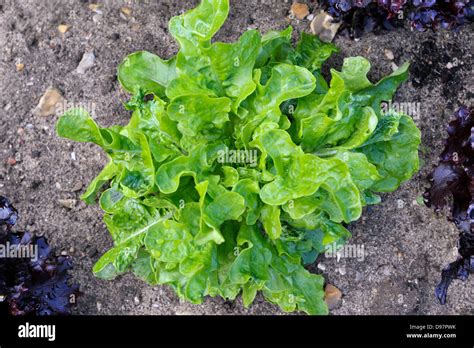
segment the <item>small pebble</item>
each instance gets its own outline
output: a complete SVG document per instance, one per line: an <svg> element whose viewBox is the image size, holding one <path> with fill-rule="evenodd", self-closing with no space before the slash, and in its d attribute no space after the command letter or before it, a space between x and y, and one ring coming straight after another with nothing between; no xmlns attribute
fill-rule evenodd
<svg viewBox="0 0 474 348"><path fill-rule="evenodd" d="M403 209L405 207L405 203L402 199L398 199L396 202L398 210L399 209Z"/></svg>
<svg viewBox="0 0 474 348"><path fill-rule="evenodd" d="M342 23L343 22L335 23L333 17L324 11L319 14L315 16L311 23L311 30L314 35L318 35L321 40L325 42L331 42L334 38Z"/></svg>
<svg viewBox="0 0 474 348"><path fill-rule="evenodd" d="M62 24L57 27L58 31L62 34L64 34L69 30L70 26L65 24Z"/></svg>
<svg viewBox="0 0 474 348"><path fill-rule="evenodd" d="M331 284L327 284L325 288L325 301L327 305L330 310L337 308L341 305L342 301L342 293L338 288Z"/></svg>
<svg viewBox="0 0 474 348"><path fill-rule="evenodd" d="M25 66L23 63L17 63L16 66L16 70L19 72L23 71Z"/></svg>
<svg viewBox="0 0 474 348"><path fill-rule="evenodd" d="M72 161L76 161L76 156L75 152L71 152L70 155Z"/></svg>
<svg viewBox="0 0 474 348"><path fill-rule="evenodd" d="M290 12L293 15L298 19L301 20L305 18L305 17L309 15L309 10L308 5L296 2L292 4Z"/></svg>
<svg viewBox="0 0 474 348"><path fill-rule="evenodd" d="M58 203L62 206L69 209L73 209L76 205L77 204L77 200L73 199L58 199Z"/></svg>
<svg viewBox="0 0 474 348"><path fill-rule="evenodd" d="M135 296L134 299L134 303L135 305L139 305L140 304L140 300L139 297Z"/></svg>
<svg viewBox="0 0 474 348"><path fill-rule="evenodd" d="M324 264L320 263L318 263L317 268L323 271L327 270L326 269L326 266Z"/></svg>
<svg viewBox="0 0 474 348"><path fill-rule="evenodd" d="M121 8L121 11L124 15L129 16L132 14L132 9L128 7L125 6Z"/></svg>
<svg viewBox="0 0 474 348"><path fill-rule="evenodd" d="M64 98L58 90L52 87L49 87L40 99L39 103L33 111L33 114L40 116L48 116L56 114L56 106L64 102Z"/></svg>
<svg viewBox="0 0 474 348"><path fill-rule="evenodd" d="M101 9L100 10L101 5L99 4L92 3L94 4L89 4L89 6L88 6L90 10L96 13L102 14L103 13Z"/></svg>
<svg viewBox="0 0 474 348"><path fill-rule="evenodd" d="M97 309L99 312L100 312L102 308L102 304L99 302L96 303Z"/></svg>
<svg viewBox="0 0 474 348"><path fill-rule="evenodd" d="M386 55L387 59L392 60L394 60L394 55L393 51L392 51L389 49L384 49L385 57Z"/></svg>
<svg viewBox="0 0 474 348"><path fill-rule="evenodd" d="M93 66L95 62L95 56L93 52L89 52L85 52L79 64L76 69L76 73L79 74L83 74Z"/></svg>
<svg viewBox="0 0 474 348"><path fill-rule="evenodd" d="M17 160L14 158L11 157L7 159L7 163L8 165L13 166L17 164Z"/></svg>

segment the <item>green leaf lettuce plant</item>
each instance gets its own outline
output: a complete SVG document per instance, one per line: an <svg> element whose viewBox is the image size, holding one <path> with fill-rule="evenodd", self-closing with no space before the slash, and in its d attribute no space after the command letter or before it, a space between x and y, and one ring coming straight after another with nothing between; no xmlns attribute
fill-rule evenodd
<svg viewBox="0 0 474 348"><path fill-rule="evenodd" d="M100 191L100 205L115 245L94 264L93 272L98 278L111 279L130 271L150 284L168 284L182 298L199 305L207 295L234 299L241 293L244 306L250 306L259 290L266 299L288 312L297 310L312 314L326 314L328 310L324 300L324 277L305 270L328 245L343 243L351 236L345 225L360 218L363 206L381 202L377 193L394 191L417 171L420 133L409 116L392 112L382 112L380 103L391 99L399 85L407 79L407 64L374 85L366 78L371 64L363 57L346 58L341 71L332 70L330 85L321 74L321 65L338 49L304 32L295 48L291 42L292 28L260 34L257 30L247 30L236 43L212 42L212 38L223 24L229 12L229 0L203 0L197 8L170 20L169 30L180 46L178 54L168 61L143 50L129 55L118 68L119 82L132 96L126 107L133 112L128 126L99 127L84 109L71 109L62 116L57 125L58 135L80 142L92 142L102 147L109 157L109 162L81 197L88 203L93 203Z"/></svg>

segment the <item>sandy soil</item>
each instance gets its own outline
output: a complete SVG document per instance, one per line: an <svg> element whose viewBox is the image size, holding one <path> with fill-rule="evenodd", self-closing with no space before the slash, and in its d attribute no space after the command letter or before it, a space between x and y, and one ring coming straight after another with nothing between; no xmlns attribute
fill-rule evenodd
<svg viewBox="0 0 474 348"><path fill-rule="evenodd" d="M55 136L54 126L58 116L39 117L31 113L49 85L59 89L70 105L87 107L102 125L125 124L130 116L121 104L128 97L122 92L116 79L116 67L127 54L137 50L148 50L167 58L176 53L177 47L166 29L170 17L196 5L198 1L146 0L130 4L132 16L120 16L120 9L126 1L103 1L102 15L91 12L86 1L0 0L0 194L10 197L21 213L18 227L45 234L58 252L66 251L75 258L74 280L80 284L83 292L75 312L79 314L281 314L279 310L259 297L251 308L244 309L240 300L231 303L220 299L209 299L199 306L182 303L168 287L151 287L129 275L108 282L95 279L91 272L92 265L111 244L109 234L102 222L100 208L79 202L71 209L60 206L58 199L78 199L85 186L100 170L107 159L96 146L68 142ZM343 304L333 314L474 314L474 276L467 282L456 281L451 287L447 306L440 306L433 295L442 267L456 258L457 232L453 226L416 202L427 184L425 178L441 149L446 124L455 109L463 103L472 103L472 27L465 27L459 32L419 33L404 29L382 35L369 34L357 42L339 36L335 42L343 51L332 59L331 66L340 67L344 56L365 55L374 64L370 77L375 81L392 70L392 63L385 55L384 48L394 52L394 64L412 61L411 78L398 92L396 102L420 103L420 111L414 117L423 134L422 160L423 168L417 176L395 193L383 196L383 204L366 210L362 219L349 227L354 236L350 244L364 246L367 255L364 260L321 258L326 278L343 291ZM218 40L232 41L248 28L257 28L263 32L273 29L282 29L291 22L287 19L290 2L281 0L233 0L230 18L218 35ZM92 50L96 57L94 66L83 75L73 73L84 53ZM309 21L291 21L297 38L301 31L309 28ZM70 25L69 31L62 35L56 28L61 24ZM15 65L24 64L24 71L18 72Z"/></svg>

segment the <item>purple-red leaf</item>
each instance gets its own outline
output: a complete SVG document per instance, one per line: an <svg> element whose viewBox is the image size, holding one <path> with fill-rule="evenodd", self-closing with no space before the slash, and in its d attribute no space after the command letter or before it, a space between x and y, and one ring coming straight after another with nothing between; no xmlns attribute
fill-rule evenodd
<svg viewBox="0 0 474 348"><path fill-rule="evenodd" d="M454 222L460 231L459 249L459 256L457 260L449 265L443 270L441 282L436 289L436 295L441 303L445 304L448 289L451 282L455 279L465 280L474 269L474 117L471 110L466 107L462 107L456 112L454 120L450 122L448 129L448 138L445 143L445 148L441 155L439 164L429 176L431 186L424 195L426 206L433 206L437 212L449 205L451 210L448 219Z"/></svg>
<svg viewBox="0 0 474 348"><path fill-rule="evenodd" d="M57 256L53 255L45 237L37 237L27 232L13 233L10 229L16 222L18 215L15 209L6 198L0 196L0 223L9 226L8 230L0 234L0 244L2 248L2 254L0 258L0 313L9 313L13 315L46 315L69 314L76 297L80 294L78 285L70 284L70 276L68 272L72 267L72 259L68 256ZM12 250L20 251L21 253L13 254Z"/></svg>
<svg viewBox="0 0 474 348"><path fill-rule="evenodd" d="M428 29L436 29L441 28L454 29L467 22L472 21L474 9L474 0L446 0L442 1L426 0L323 0L319 2L324 10L333 16L344 22L340 30L348 29L351 36L356 37L360 36L365 32L369 32L381 28L390 30L402 25L404 19L408 19L411 26L415 29L422 31Z"/></svg>

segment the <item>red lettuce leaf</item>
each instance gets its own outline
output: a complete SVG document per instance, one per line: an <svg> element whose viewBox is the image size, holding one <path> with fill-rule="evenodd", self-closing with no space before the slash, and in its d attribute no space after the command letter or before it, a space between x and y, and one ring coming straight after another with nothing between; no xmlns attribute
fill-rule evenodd
<svg viewBox="0 0 474 348"><path fill-rule="evenodd" d="M442 28L451 29L455 29L464 24L472 21L474 10L474 0L445 0L441 1L427 0L321 0L319 3L323 9L336 18L342 21L341 31L347 30L351 37L357 38L361 36L366 32L371 32L380 29L392 30L395 28L403 25L403 21L407 19L412 28L422 31L429 29L437 29Z"/></svg>
<svg viewBox="0 0 474 348"><path fill-rule="evenodd" d="M12 232L11 228L16 222L18 215L15 209L6 198L0 196L0 225L7 225L7 230L0 233L0 243L4 252L11 250L16 247L17 250L34 250L34 257L10 257L13 255L1 255L0 260L0 314L23 315L62 315L69 314L77 296L80 295L79 286L70 282L71 277L68 271L72 268L72 259L68 256L57 256L53 255L45 237L38 237L26 232Z"/></svg>
<svg viewBox="0 0 474 348"><path fill-rule="evenodd" d="M429 176L431 187L425 192L424 197L426 205L434 208L438 213L449 204L450 210L449 220L454 222L460 231L459 238L459 255L457 260L446 267L442 272L442 280L434 291L441 304L445 303L449 286L454 279L466 280L470 273L474 272L474 118L470 109L466 107L462 107L456 112L454 120L450 122L448 129L448 138L445 143L445 148L441 155L439 164Z"/></svg>

